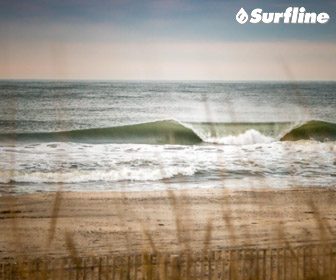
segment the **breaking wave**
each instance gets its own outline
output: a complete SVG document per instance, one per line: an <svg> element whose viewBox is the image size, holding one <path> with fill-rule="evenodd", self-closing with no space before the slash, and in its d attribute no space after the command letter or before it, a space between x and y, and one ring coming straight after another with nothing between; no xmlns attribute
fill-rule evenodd
<svg viewBox="0 0 336 280"><path fill-rule="evenodd" d="M289 132L284 135L280 140L283 141L311 140L310 139L318 141L336 141L336 124L327 122L319 121L310 121L306 123L293 129Z"/></svg>
<svg viewBox="0 0 336 280"><path fill-rule="evenodd" d="M89 143L122 143L145 144L166 144L197 145L205 142L210 143L232 145L244 145L262 143L268 143L276 141L294 141L301 140L332 141L336 141L336 124L322 121L310 121L303 124L297 124L288 122L266 123L183 123L173 120L164 120L160 121L105 128L99 128L56 132L34 133L0 134L0 142L7 142L15 141L20 142L66 142Z"/></svg>

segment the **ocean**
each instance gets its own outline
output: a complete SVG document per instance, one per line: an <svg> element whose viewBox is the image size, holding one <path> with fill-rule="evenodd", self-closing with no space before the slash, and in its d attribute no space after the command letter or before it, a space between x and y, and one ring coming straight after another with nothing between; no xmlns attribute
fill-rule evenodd
<svg viewBox="0 0 336 280"><path fill-rule="evenodd" d="M255 82L121 81L12 81L1 80L0 85L0 195L42 192L67 191L140 191L203 188L252 188L335 187L336 169L336 82Z"/></svg>

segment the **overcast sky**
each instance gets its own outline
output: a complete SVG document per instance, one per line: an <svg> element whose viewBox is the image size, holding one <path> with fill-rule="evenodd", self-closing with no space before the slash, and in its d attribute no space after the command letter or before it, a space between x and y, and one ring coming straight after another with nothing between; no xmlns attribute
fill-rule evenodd
<svg viewBox="0 0 336 280"><path fill-rule="evenodd" d="M334 17L336 13L336 1L327 0L317 1L308 0L296 1L269 1L169 0L103 0L99 1L87 0L0 0L0 78L37 79L154 79L210 80L336 80L336 25ZM327 12L331 19L327 24L237 24L235 16L242 6L249 13L255 8L261 8L266 12L284 12L286 7L305 7L308 12Z"/></svg>

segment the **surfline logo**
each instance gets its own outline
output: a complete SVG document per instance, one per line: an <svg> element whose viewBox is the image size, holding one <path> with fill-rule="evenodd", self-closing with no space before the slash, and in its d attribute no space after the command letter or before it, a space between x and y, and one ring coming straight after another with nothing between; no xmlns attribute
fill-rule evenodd
<svg viewBox="0 0 336 280"><path fill-rule="evenodd" d="M305 7L288 7L285 11L281 13L267 12L263 12L263 10L259 8L253 10L250 15L250 21L249 16L245 10L242 7L237 14L236 17L237 23L244 24L249 21L251 23L258 23L262 22L267 24L272 23L299 24L315 24L317 23L322 24L326 24L330 19L330 15L324 12L318 14L313 12L311 13L306 11Z"/></svg>

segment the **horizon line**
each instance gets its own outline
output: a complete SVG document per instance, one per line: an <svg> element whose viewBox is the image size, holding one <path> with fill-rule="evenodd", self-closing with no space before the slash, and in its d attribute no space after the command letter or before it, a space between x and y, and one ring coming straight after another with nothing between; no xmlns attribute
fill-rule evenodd
<svg viewBox="0 0 336 280"><path fill-rule="evenodd" d="M257 80L253 79L249 80L241 80L239 79L235 80L213 79L156 79L97 79L77 78L73 79L69 78L0 78L0 81L70 81L68 82L75 81L88 81L97 82L101 81L122 82L290 82L294 83L299 82L336 82L336 78L335 80L285 80L281 79L277 80Z"/></svg>

